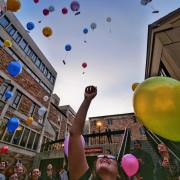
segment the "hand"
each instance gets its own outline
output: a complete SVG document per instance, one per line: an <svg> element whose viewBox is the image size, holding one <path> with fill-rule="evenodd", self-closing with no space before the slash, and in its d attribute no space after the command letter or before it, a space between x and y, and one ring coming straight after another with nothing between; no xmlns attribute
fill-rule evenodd
<svg viewBox="0 0 180 180"><path fill-rule="evenodd" d="M91 101L97 94L97 88L94 86L87 86L85 89L85 91L84 95L85 99Z"/></svg>

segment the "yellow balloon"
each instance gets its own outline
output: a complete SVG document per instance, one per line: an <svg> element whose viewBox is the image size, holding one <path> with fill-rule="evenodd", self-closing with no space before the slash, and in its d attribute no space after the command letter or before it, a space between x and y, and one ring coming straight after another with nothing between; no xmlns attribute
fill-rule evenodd
<svg viewBox="0 0 180 180"><path fill-rule="evenodd" d="M4 42L4 46L10 48L8 47L12 47L12 42L9 40L5 40Z"/></svg>
<svg viewBox="0 0 180 180"><path fill-rule="evenodd" d="M15 130L17 131L21 131L23 129L22 126L20 126Z"/></svg>
<svg viewBox="0 0 180 180"><path fill-rule="evenodd" d="M153 77L146 80L140 84L138 86L135 90L134 92L133 103L134 110L137 117L144 125L146 127L152 131L153 132L165 138L170 140L179 142L180 140L180 81L178 81L174 79L166 77Z"/></svg>
<svg viewBox="0 0 180 180"><path fill-rule="evenodd" d="M21 8L21 4L20 0L7 0L6 7L7 5L7 10L14 12L16 12Z"/></svg>
<svg viewBox="0 0 180 180"><path fill-rule="evenodd" d="M48 27L44 27L42 31L44 36L46 37L50 37L51 36L53 32L51 28L47 26Z"/></svg>
<svg viewBox="0 0 180 180"><path fill-rule="evenodd" d="M28 117L26 121L25 122L29 127L31 125L33 121L33 117Z"/></svg>
<svg viewBox="0 0 180 180"><path fill-rule="evenodd" d="M133 83L132 86L132 90L134 91L139 84L140 83Z"/></svg>

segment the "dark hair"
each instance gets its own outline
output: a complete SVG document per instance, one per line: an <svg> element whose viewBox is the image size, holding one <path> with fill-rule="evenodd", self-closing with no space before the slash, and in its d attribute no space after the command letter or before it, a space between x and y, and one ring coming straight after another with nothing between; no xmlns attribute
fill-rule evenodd
<svg viewBox="0 0 180 180"><path fill-rule="evenodd" d="M141 146L142 145L140 141L139 140L135 140L134 142L134 146L135 144L139 144Z"/></svg>

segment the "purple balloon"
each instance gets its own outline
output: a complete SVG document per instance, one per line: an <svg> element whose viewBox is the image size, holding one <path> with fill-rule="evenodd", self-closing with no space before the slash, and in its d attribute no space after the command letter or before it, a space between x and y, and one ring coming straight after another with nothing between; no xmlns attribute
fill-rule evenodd
<svg viewBox="0 0 180 180"><path fill-rule="evenodd" d="M66 156L68 157L68 151L69 139L69 135L70 134L66 135L64 142L64 151ZM85 142L83 137L81 134L81 141L84 149L85 143Z"/></svg>
<svg viewBox="0 0 180 180"><path fill-rule="evenodd" d="M78 1L72 1L70 6L72 11L78 11L80 7L80 5Z"/></svg>
<svg viewBox="0 0 180 180"><path fill-rule="evenodd" d="M127 175L128 176L130 177L135 175L138 171L139 167L139 163L137 159L134 155L130 154L127 154L122 157L121 165L124 171Z"/></svg>

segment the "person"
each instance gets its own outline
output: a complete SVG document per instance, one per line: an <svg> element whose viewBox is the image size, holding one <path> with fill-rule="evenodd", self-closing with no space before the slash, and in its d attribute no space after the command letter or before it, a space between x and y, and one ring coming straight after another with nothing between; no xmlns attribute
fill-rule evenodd
<svg viewBox="0 0 180 180"><path fill-rule="evenodd" d="M81 136L82 134L87 112L92 100L97 94L97 88L94 86L89 86L85 88L84 97L84 99L76 115L71 128L70 131L69 144L68 153L68 157L69 169L70 179L75 180L86 180L94 178L96 179L99 178L103 180L113 180L117 179L119 174L118 171L118 166L116 158L113 155L105 154L97 156L97 159L95 163L95 173L91 172L91 171L88 165L83 147L81 140Z"/></svg>
<svg viewBox="0 0 180 180"><path fill-rule="evenodd" d="M39 169L37 168L33 168L30 174L29 180L39 180L39 179L41 175L41 173Z"/></svg>
<svg viewBox="0 0 180 180"><path fill-rule="evenodd" d="M159 143L157 149L158 147L158 151L161 158L157 163L156 165L155 176L157 180L160 179L167 180L171 179L174 180L178 180L178 177L180 180L180 164L174 158L174 160L171 158L170 157L168 149L166 145L162 143Z"/></svg>
<svg viewBox="0 0 180 180"><path fill-rule="evenodd" d="M45 178L47 180L56 180L56 178L53 174L53 165L52 164L48 164Z"/></svg>
<svg viewBox="0 0 180 180"><path fill-rule="evenodd" d="M150 154L146 152L143 150L142 149L141 142L139 140L135 140L137 141L134 141L134 150L132 152L133 155L138 159L139 163L139 170L137 175L136 176L138 180L154 180L154 172L153 174L154 169L154 165L153 160Z"/></svg>
<svg viewBox="0 0 180 180"><path fill-rule="evenodd" d="M106 131L108 142L108 143L112 143L111 130L110 128L107 128Z"/></svg>
<svg viewBox="0 0 180 180"><path fill-rule="evenodd" d="M6 179L5 175L5 171L7 167L7 162L5 161L1 161L0 164L0 180L5 180Z"/></svg>

